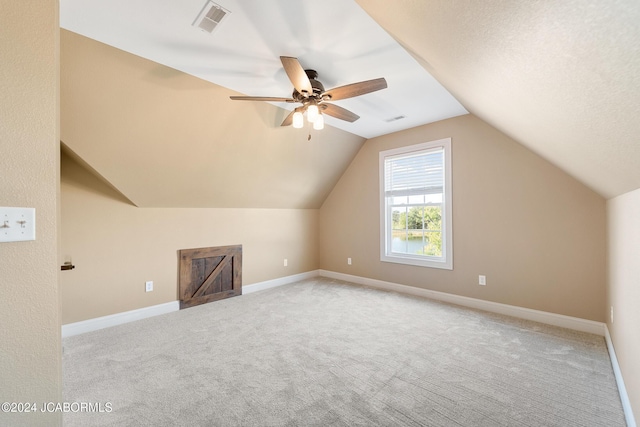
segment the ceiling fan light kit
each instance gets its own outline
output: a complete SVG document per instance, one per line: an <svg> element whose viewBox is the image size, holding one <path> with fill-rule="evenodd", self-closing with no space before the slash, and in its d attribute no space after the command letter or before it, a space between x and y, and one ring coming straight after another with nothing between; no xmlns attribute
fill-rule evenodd
<svg viewBox="0 0 640 427"><path fill-rule="evenodd" d="M313 123L313 128L316 130L322 130L324 127L324 119L322 115L318 115L318 116L316 119Z"/></svg>
<svg viewBox="0 0 640 427"><path fill-rule="evenodd" d="M306 111L308 121L313 124L314 129L319 130L324 128L324 120L323 113L344 121L353 122L359 119L358 115L344 108L331 103L331 101L355 97L383 89L387 87L386 79L381 78L350 84L325 91L324 87L321 82L317 80L318 74L315 70L303 69L297 59L292 57L281 56L280 60L286 73L294 88L291 98L239 96L231 96L231 100L264 101L294 103L301 103L302 106L295 108L283 121L281 126L287 126L291 125L295 128L303 128L303 116Z"/></svg>
<svg viewBox="0 0 640 427"><path fill-rule="evenodd" d="M321 113L310 113L310 111L313 111L313 108L308 108L306 112L308 122L313 124L313 129L318 130L322 130L324 127L324 118ZM303 108L300 108L300 110L297 109L293 111L292 116L292 126L297 129L303 128L304 124L304 117ZM283 124L284 127L287 124Z"/></svg>
<svg viewBox="0 0 640 427"><path fill-rule="evenodd" d="M311 103L307 108L307 118L309 122L314 123L317 119L319 115L318 105Z"/></svg>

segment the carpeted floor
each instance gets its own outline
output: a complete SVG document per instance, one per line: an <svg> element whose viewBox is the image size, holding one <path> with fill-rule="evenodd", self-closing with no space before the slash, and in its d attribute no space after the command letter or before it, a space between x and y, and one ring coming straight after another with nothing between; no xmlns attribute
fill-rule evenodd
<svg viewBox="0 0 640 427"><path fill-rule="evenodd" d="M324 278L308 280L64 339L64 401L109 404L111 411L64 413L64 426L472 426L625 426L625 421L605 343L602 337L454 306L410 296L376 290Z"/></svg>

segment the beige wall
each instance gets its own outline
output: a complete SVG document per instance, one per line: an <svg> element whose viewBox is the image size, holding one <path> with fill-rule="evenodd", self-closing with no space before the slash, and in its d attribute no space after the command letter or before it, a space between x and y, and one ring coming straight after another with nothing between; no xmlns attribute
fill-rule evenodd
<svg viewBox="0 0 640 427"><path fill-rule="evenodd" d="M36 240L27 242L0 243L0 380L0 402L57 402L61 400L61 348L58 285L57 243L58 157L59 146L58 127L58 1L18 1L0 0L0 177L0 206L22 206L36 208ZM0 426L50 426L61 425L61 413L12 414L0 412Z"/></svg>
<svg viewBox="0 0 640 427"><path fill-rule="evenodd" d="M70 157L63 153L61 173L62 233L62 256L76 264L76 270L62 272L60 282L63 324L135 309L177 300L178 257L176 252L181 249L238 244L243 244L243 284L246 285L318 269L317 210L273 209L163 208L137 208ZM147 280L154 280L154 291L146 294L144 285ZM282 266L287 257L288 267Z"/></svg>
<svg viewBox="0 0 640 427"><path fill-rule="evenodd" d="M608 304L606 310L607 314L608 326L634 414L637 419L640 415L640 313L638 309L640 304L640 189L633 191L607 201L608 221L609 251ZM614 310L613 323L608 315L611 306Z"/></svg>
<svg viewBox="0 0 640 427"><path fill-rule="evenodd" d="M73 33L62 30L61 35L61 133L63 142L136 205L141 207L318 209L366 139L329 126L321 131L280 126L288 111L265 102L239 102L228 99L236 92ZM288 88L281 96L291 94Z"/></svg>
<svg viewBox="0 0 640 427"><path fill-rule="evenodd" d="M606 226L604 199L556 167L474 116L467 115L380 137L367 141L320 209L320 268L350 274L597 321L604 321ZM381 150L440 139L452 137L453 185L454 271L409 266L381 262L379 254L379 215L378 154ZM477 285L479 274L487 275L487 286ZM352 257L353 265L347 266L346 257Z"/></svg>

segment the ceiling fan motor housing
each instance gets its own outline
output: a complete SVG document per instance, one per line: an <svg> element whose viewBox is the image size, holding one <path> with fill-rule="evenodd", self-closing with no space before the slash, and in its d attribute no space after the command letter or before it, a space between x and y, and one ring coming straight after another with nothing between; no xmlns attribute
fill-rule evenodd
<svg viewBox="0 0 640 427"><path fill-rule="evenodd" d="M292 96L293 99L298 102L302 102L307 99L316 99L317 101L321 101L321 94L325 92L324 86L321 82L317 80L318 74L316 70L308 69L304 70L309 80L313 90L313 93L306 96L294 89Z"/></svg>

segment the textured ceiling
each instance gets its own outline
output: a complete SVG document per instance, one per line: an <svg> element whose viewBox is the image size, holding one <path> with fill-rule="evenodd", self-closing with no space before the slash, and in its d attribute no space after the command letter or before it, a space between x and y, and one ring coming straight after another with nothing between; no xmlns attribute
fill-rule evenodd
<svg viewBox="0 0 640 427"><path fill-rule="evenodd" d="M410 52L471 112L559 166L607 198L640 188L640 24L640 3L636 0L579 0L547 1L443 0L417 1L357 0L358 4Z"/></svg>

